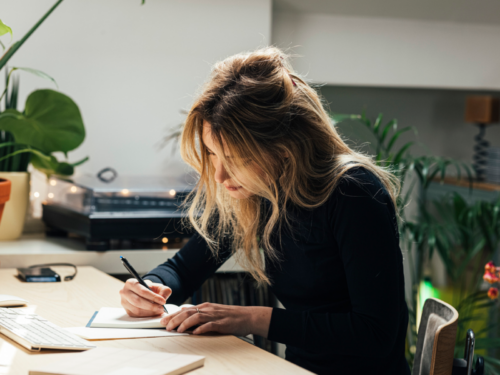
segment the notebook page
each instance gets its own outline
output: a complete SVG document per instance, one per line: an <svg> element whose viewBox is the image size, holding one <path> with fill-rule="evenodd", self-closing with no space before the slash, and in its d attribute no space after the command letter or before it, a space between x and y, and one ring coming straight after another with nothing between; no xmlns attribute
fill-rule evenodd
<svg viewBox="0 0 500 375"><path fill-rule="evenodd" d="M114 339L137 338L164 337L188 335L187 333L181 333L174 331L167 331L164 327L156 329L137 329L103 328L73 327L64 329L81 337L87 340L103 340Z"/></svg>
<svg viewBox="0 0 500 375"><path fill-rule="evenodd" d="M102 307L97 314L90 325L93 328L160 328L164 327L160 323L162 315L140 318L130 317L125 310L122 308ZM180 310L180 306L166 304L166 306L170 314Z"/></svg>

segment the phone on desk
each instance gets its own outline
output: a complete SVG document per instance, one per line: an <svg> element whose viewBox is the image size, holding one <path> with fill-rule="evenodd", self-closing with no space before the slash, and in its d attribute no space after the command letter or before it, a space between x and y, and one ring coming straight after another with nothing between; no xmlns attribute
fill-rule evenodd
<svg viewBox="0 0 500 375"><path fill-rule="evenodd" d="M51 269L47 267L38 267L34 268L17 268L18 273L18 277L22 280L26 282L60 282L61 280L60 275L55 272Z"/></svg>

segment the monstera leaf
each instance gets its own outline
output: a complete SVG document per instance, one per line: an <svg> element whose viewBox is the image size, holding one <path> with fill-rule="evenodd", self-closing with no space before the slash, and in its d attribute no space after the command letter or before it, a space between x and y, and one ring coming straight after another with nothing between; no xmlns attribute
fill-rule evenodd
<svg viewBox="0 0 500 375"><path fill-rule="evenodd" d="M85 137L85 130L82 118L78 107L71 98L59 92L49 89L44 90L37 90L30 94L26 102L25 109L22 113L13 109L6 110L0 116L0 130L8 131L14 137L16 144L26 147L15 152L17 153L30 152L33 166L48 175L52 174L67 175L73 174L73 167L86 161L86 158L76 163L59 162L51 153L56 152L62 152L66 154L80 145Z"/></svg>
<svg viewBox="0 0 500 375"><path fill-rule="evenodd" d="M59 92L52 90L37 90L30 94L27 100L24 113L21 113L13 109L6 110L4 114L10 113L18 116L6 117L0 118L0 130L9 131L14 137L16 142L33 147L47 154L59 151L66 153L78 147L83 141L85 137L85 130L82 118L78 107L71 98Z"/></svg>
<svg viewBox="0 0 500 375"><path fill-rule="evenodd" d="M76 163L71 164L66 162L59 162L52 154L47 158L40 157L40 155L36 154L31 154L31 162L34 167L49 176L53 174L68 176L72 175L74 172L74 167L88 160L88 157Z"/></svg>

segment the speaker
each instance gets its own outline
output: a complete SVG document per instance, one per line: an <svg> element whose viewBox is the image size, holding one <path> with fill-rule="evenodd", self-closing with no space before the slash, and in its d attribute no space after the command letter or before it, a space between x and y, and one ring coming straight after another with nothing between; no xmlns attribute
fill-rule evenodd
<svg viewBox="0 0 500 375"><path fill-rule="evenodd" d="M482 124L489 124L499 122L500 100L492 96L488 96L467 96L466 102L465 121L469 123Z"/></svg>

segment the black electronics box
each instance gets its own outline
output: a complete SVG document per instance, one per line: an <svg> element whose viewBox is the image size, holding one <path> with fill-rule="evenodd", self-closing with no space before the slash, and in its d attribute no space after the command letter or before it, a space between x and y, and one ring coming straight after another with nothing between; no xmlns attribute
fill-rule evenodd
<svg viewBox="0 0 500 375"><path fill-rule="evenodd" d="M109 182L93 176L86 175L73 179L66 179L53 177L49 178L49 189L47 199L42 205L42 218L47 227L47 235L60 235L75 234L85 239L87 250L110 250L110 240L127 240L169 243L178 242L192 235L192 229L183 224L186 209L180 207L192 189L193 183L189 184L186 179L177 179L166 177L129 176L117 177Z"/></svg>

